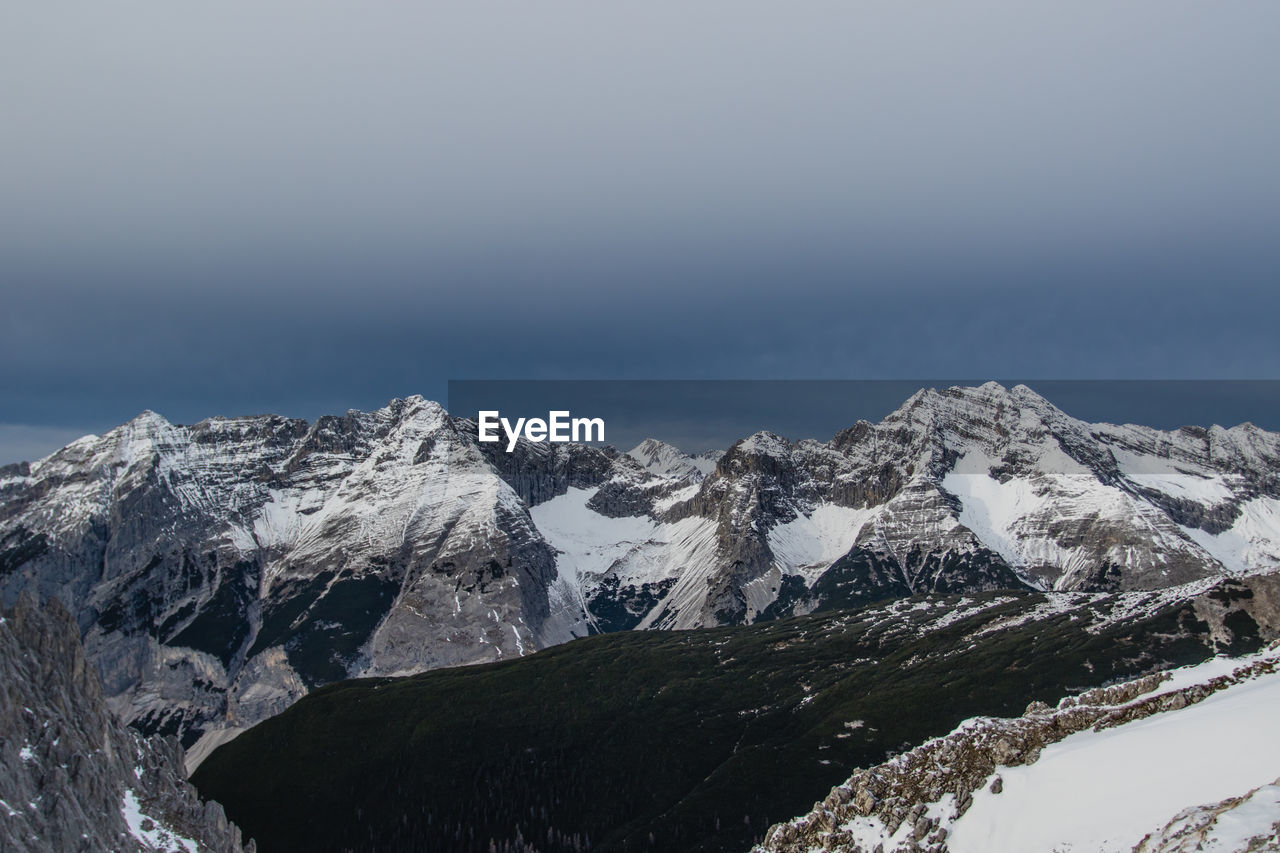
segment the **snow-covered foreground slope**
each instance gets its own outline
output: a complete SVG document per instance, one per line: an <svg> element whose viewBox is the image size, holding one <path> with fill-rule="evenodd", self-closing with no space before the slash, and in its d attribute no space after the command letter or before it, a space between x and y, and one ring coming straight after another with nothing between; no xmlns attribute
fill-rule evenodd
<svg viewBox="0 0 1280 853"><path fill-rule="evenodd" d="M1186 809L1179 813L1158 832L1150 834L1134 849L1134 853L1274 853L1280 849L1280 778L1275 783L1259 787L1239 796L1229 797L1219 802Z"/></svg>
<svg viewBox="0 0 1280 853"><path fill-rule="evenodd" d="M1272 784L1280 774L1280 731L1275 714L1280 706L1280 672L1271 672L1239 683L1181 710L1165 712L1099 732L1084 730L1046 748L1034 765L1000 769L1002 792L993 794L989 786L974 794L972 807L952 825L949 845L953 853L991 853L995 851L1096 851L1129 850L1185 808L1214 803ZM1263 792L1236 815L1247 825L1231 831L1239 837L1274 836L1280 820L1280 802ZM1183 683L1201 683L1225 668L1215 662L1179 674ZM1227 846L1227 850L1245 850L1244 846Z"/></svg>
<svg viewBox="0 0 1280 853"><path fill-rule="evenodd" d="M1280 728L1275 725L1275 709L1280 706L1280 646L1273 644L1266 651L1240 659L1222 658L1065 699L1054 709L1034 703L1021 719L969 719L950 735L925 744L881 766L858 773L806 816L773 828L760 851L891 851L923 849L956 853L1115 853L1121 851L1256 850L1253 839L1276 842L1280 828Z"/></svg>

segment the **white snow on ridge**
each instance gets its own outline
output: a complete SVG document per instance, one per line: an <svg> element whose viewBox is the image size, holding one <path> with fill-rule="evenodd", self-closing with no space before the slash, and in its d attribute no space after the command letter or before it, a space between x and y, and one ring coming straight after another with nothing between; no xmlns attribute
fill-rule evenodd
<svg viewBox="0 0 1280 853"><path fill-rule="evenodd" d="M1134 521L1143 518L1143 509L1117 488L1102 485L1089 476L1070 474L1042 474L1032 478L1012 478L1002 483L986 474L950 472L943 478L942 487L960 499L962 507L958 519L987 547L999 554L1013 568L1031 570L1052 567L1058 584L1068 582L1075 572L1089 570L1096 558L1080 546L1066 547L1049 534L1056 519L1076 519L1086 522L1102 517ZM1131 565L1135 558L1133 551L1122 544L1113 547L1108 555L1118 565ZM1024 580L1041 585L1034 575L1024 575ZM1149 534L1156 539L1161 533L1153 528Z"/></svg>
<svg viewBox="0 0 1280 853"><path fill-rule="evenodd" d="M1039 761L1029 766L999 769L1004 789L998 796L985 787L975 793L972 807L954 823L948 842L953 853L992 853L996 851L1126 851L1188 806L1221 801L1272 783L1280 771L1280 727L1275 726L1275 709L1280 702L1280 673L1272 673L1235 685L1183 709L1163 713L1100 732L1084 730L1044 749ZM1223 661L1176 672L1177 683L1185 684L1223 673Z"/></svg>
<svg viewBox="0 0 1280 853"><path fill-rule="evenodd" d="M946 834L946 848L954 853L1127 853L1148 835L1160 845L1141 849L1189 853L1193 850L1241 853L1248 839L1274 837L1280 821L1280 729L1272 724L1275 702L1280 701L1280 672L1268 672L1257 664L1280 661L1280 645L1242 658L1219 657L1197 665L1173 669L1155 690L1108 707L1118 708L1222 677L1239 680L1200 701L1100 731L1087 728L1045 747L1034 765L1001 766L974 791L971 805L959 816L954 792L943 794L938 801L918 803ZM856 815L836 827L851 834L857 849L895 851L916 849L913 831L918 825L906 820L892 834L879 815ZM996 721L974 717L959 724L953 733L982 730ZM991 784L996 775L1002 780L1001 794L992 793ZM845 850L855 846L839 842L834 849ZM817 842L809 850L828 849Z"/></svg>
<svg viewBox="0 0 1280 853"><path fill-rule="evenodd" d="M779 569L788 574L801 574L810 584L827 568L851 549L865 524L875 516L879 508L850 508L829 504L820 504L807 516L799 516L791 521L774 526L767 534L768 543Z"/></svg>
<svg viewBox="0 0 1280 853"><path fill-rule="evenodd" d="M1185 474L1138 474L1127 475L1127 479L1138 486L1158 491L1175 498L1190 500L1206 505L1211 506L1234 499L1235 494L1223 476L1201 477Z"/></svg>
<svg viewBox="0 0 1280 853"><path fill-rule="evenodd" d="M1241 505L1239 516L1231 528L1218 534L1212 534L1197 528L1182 527L1187 536L1230 571L1241 573L1280 566L1280 500L1272 498L1256 498Z"/></svg>
<svg viewBox="0 0 1280 853"><path fill-rule="evenodd" d="M495 512L504 507L518 516L526 511L517 494L464 444L439 440L432 455L423 461L416 458L423 443L434 438L443 414L429 405L401 422L387 440L385 450L351 465L341 476L316 483L303 479L296 485L268 491L247 525L232 519L226 533L231 544L247 553L266 551L268 579L293 566L319 562L329 557L334 540L349 541L355 547L391 542L414 546L437 541L442 531L450 531L445 548L461 551L492 536L498 525Z"/></svg>
<svg viewBox="0 0 1280 853"><path fill-rule="evenodd" d="M314 532L317 525L309 515L322 508L324 503L324 493L318 489L271 489L268 493L270 498L260 509L251 526L247 529L239 525L232 525L230 529L231 542L241 551L250 552L258 548L280 548L294 546L304 538L304 530ZM302 513L302 508L308 508L309 514Z"/></svg>
<svg viewBox="0 0 1280 853"><path fill-rule="evenodd" d="M626 581L638 583L672 578L676 581L663 603L651 610L637 627L643 629L654 627L670 607L677 615L675 620L662 627L685 628L700 627L699 610L705 599L708 579L717 565L718 543L716 534L717 526L713 520L694 516L662 527L659 547L634 551L617 567L618 574Z"/></svg>
<svg viewBox="0 0 1280 853"><path fill-rule="evenodd" d="M1137 453L1114 444L1108 448L1125 478L1137 485L1159 491L1176 498L1188 499L1209 505L1213 505L1230 500L1236 496L1227 476L1187 463L1177 464L1171 459L1147 453Z"/></svg>
<svg viewBox="0 0 1280 853"><path fill-rule="evenodd" d="M1180 553L1201 562L1217 561L1229 573L1261 572L1280 566L1280 500L1259 497L1242 504L1239 518L1231 529L1215 535L1195 528L1177 526L1157 507L1115 486L1103 484L1089 474L1043 473L1000 481L989 475L989 460L977 449L962 456L940 485L961 500L960 522L972 531L983 544L1000 554L1011 566L1038 574L1037 570L1056 569L1057 585L1071 582L1078 571L1086 570L1101 556L1094 550L1060 543L1051 532L1060 520L1132 529L1137 547L1121 541L1106 549L1105 556L1112 564L1161 573L1171 554ZM1127 475L1135 485L1155 489L1170 496L1212 506L1235 499L1226 476L1205 477L1171 470Z"/></svg>
<svg viewBox="0 0 1280 853"><path fill-rule="evenodd" d="M760 431L739 441L736 446L741 452L752 453L757 453L770 456L785 457L790 454L790 444L785 438L766 431Z"/></svg>

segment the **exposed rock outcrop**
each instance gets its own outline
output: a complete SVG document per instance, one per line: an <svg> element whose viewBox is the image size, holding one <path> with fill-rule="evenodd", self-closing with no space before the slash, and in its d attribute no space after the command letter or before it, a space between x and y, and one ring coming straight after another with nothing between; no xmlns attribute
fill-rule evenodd
<svg viewBox="0 0 1280 853"><path fill-rule="evenodd" d="M1146 836L1131 853L1192 853L1233 850L1239 853L1274 853L1280 850L1280 778L1272 784L1256 788L1240 796L1228 798L1216 803L1188 808L1176 815L1161 829Z"/></svg>
<svg viewBox="0 0 1280 853"><path fill-rule="evenodd" d="M225 853L254 850L254 844L243 845L239 829L228 823L219 804L202 801L186 781L182 749L174 737L144 737L121 724L107 709L96 673L85 659L75 622L56 599L41 608L25 595L0 620L0 778L0 848L13 853L56 851L207 851Z"/></svg>

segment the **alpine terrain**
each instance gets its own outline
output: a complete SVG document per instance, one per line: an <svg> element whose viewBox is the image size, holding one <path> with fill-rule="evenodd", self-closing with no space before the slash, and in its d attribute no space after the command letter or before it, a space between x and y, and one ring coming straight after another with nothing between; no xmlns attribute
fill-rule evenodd
<svg viewBox="0 0 1280 853"><path fill-rule="evenodd" d="M395 678L360 679L324 687L213 752L191 779L267 851L360 850L429 850L443 853L611 851L742 851L764 839L770 825L804 812L861 768L874 767L973 718L1016 717L1028 707L1056 708L1067 696L1226 655L1252 654L1280 635L1280 574L1196 583L1159 592L1049 593L1013 591L919 596L831 612L696 631L629 631L583 638L524 658ZM934 752L903 766L898 790L871 790L895 832L929 834L918 820L903 829L904 814L966 784L974 791L994 770L1075 723L1096 723L1097 715L1001 745L998 738L984 739L950 776L932 777ZM1264 780L1224 777L1233 787L1170 789L1189 796L1158 815L1160 825L1180 809L1239 795L1280 775L1275 739L1254 738L1241 729L1243 740L1221 731L1218 752L1195 745L1168 757L1192 775L1220 763L1270 767ZM820 849L837 823L812 821L792 837L770 836L789 850ZM1079 820L1073 794L1058 794L1065 821ZM1022 853L1053 848L989 845L986 853ZM1256 709L1270 721L1271 703Z"/></svg>
<svg viewBox="0 0 1280 853"><path fill-rule="evenodd" d="M919 391L879 424L860 422L824 442L757 433L715 455L690 456L652 439L626 454L595 446L520 442L513 452L477 441L475 424L418 397L394 401L382 410L302 421L273 416L218 418L180 427L149 411L101 436L87 436L42 460L0 468L0 591L10 604L22 593L61 600L73 615L112 710L142 732L178 735L193 767L235 734L278 714L317 687L353 677L385 677L518 657L591 633L743 625L915 596L955 596L1006 591L1050 596L1206 589L1219 579L1274 569L1280 561L1280 437L1249 425L1169 430L1080 422L1025 387L981 386Z"/></svg>

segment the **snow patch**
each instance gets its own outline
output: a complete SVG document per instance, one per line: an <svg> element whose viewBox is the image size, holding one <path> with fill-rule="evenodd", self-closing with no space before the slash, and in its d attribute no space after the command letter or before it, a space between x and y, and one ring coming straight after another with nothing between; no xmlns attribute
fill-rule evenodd
<svg viewBox="0 0 1280 853"><path fill-rule="evenodd" d="M610 573L627 586L673 579L677 580L662 605L648 615L639 627L647 627L668 607L688 618L695 618L706 589L705 580L714 566L717 546L715 521L695 516L672 523L660 523L646 516L608 519L586 506L595 491L571 487L567 492L530 510L535 525L557 553L558 577L549 594L561 605L576 605L585 616L587 596L603 576Z"/></svg>
<svg viewBox="0 0 1280 853"><path fill-rule="evenodd" d="M974 533L982 543L998 553L1012 566L1023 566L1026 561L1023 552L1025 544L1017 532L1018 524L1024 517L1040 512L1048 501L1045 494L1030 480L1017 478L1002 483L985 473L965 473L971 469L985 464L985 457L975 463L967 460L976 454L972 452L959 459L955 469L944 477L942 487L960 499L962 507L959 517L960 522Z"/></svg>
<svg viewBox="0 0 1280 853"><path fill-rule="evenodd" d="M743 453L753 453L781 458L787 457L791 451L790 443L786 439L766 431L760 431L742 440L735 445Z"/></svg>
<svg viewBox="0 0 1280 853"><path fill-rule="evenodd" d="M1194 501L1201 504L1212 506L1232 500L1236 496L1223 476L1203 477L1179 473L1171 474L1140 474L1128 475L1128 480L1141 487L1157 491L1175 498Z"/></svg>
<svg viewBox="0 0 1280 853"><path fill-rule="evenodd" d="M961 501L959 520L987 547L997 552L1009 565L1022 571L1025 579L1040 587L1042 578L1058 589L1070 587L1080 575L1095 569L1100 562L1166 577L1170 554L1181 554L1205 563L1205 546L1196 547L1195 536L1171 522L1161 510L1117 487L1101 483L1091 475L1064 473L1043 473L1001 481L978 471L988 462L979 450L966 453L942 480L942 487ZM1126 533L1100 552L1091 542L1059 541L1053 532L1063 521ZM1280 540L1280 527L1273 518L1259 518L1254 533L1264 538L1264 550L1271 548L1271 534ZM1188 483L1197 482L1195 477L1183 477Z"/></svg>
<svg viewBox="0 0 1280 853"><path fill-rule="evenodd" d="M646 516L613 518L600 515L586 505L596 490L570 487L566 493L530 509L534 523L547 541L558 551L557 568L561 577L575 587L588 575L601 575L612 565L635 548L653 538L661 525Z"/></svg>
<svg viewBox="0 0 1280 853"><path fill-rule="evenodd" d="M786 523L775 525L766 536L777 565L785 574L801 574L810 585L829 566L852 549L864 525L876 515L877 508L856 509L829 504L821 504L806 516L802 515Z"/></svg>
<svg viewBox="0 0 1280 853"><path fill-rule="evenodd" d="M154 818L147 815L143 812L136 794L132 789L126 789L121 810L131 835L147 850L160 851L174 851L179 849L185 853L198 853L199 847L195 841L181 836Z"/></svg>

